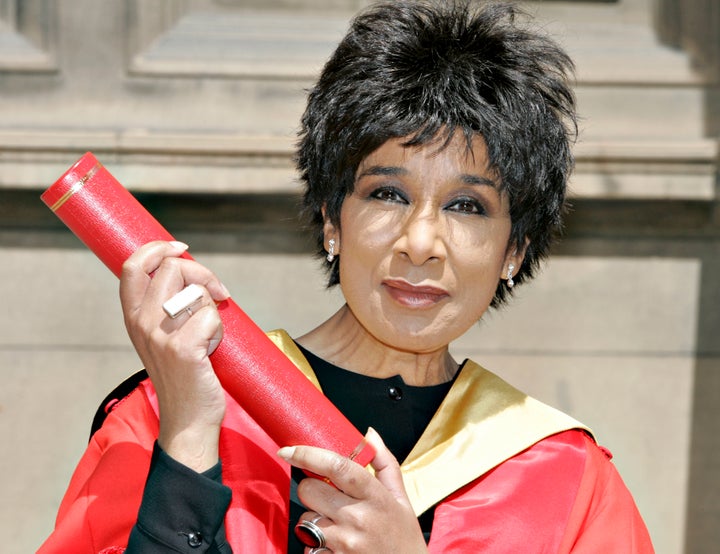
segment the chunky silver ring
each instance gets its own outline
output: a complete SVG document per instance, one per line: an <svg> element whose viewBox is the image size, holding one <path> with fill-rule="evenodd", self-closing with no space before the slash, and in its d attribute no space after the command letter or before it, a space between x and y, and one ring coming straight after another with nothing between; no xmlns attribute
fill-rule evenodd
<svg viewBox="0 0 720 554"><path fill-rule="evenodd" d="M315 523L324 516L319 515L312 520L302 520L295 526L294 531L296 536L301 543L316 550L320 549L321 552L326 546L326 539L323 530Z"/></svg>
<svg viewBox="0 0 720 554"><path fill-rule="evenodd" d="M332 552L331 550L326 547L321 547L319 548L314 548L309 551L309 554L316 554L322 552Z"/></svg>
<svg viewBox="0 0 720 554"><path fill-rule="evenodd" d="M203 296L203 289L199 286L195 284L190 284L165 302L162 307L165 313L171 318L175 318L185 312L192 316L191 306L200 301Z"/></svg>

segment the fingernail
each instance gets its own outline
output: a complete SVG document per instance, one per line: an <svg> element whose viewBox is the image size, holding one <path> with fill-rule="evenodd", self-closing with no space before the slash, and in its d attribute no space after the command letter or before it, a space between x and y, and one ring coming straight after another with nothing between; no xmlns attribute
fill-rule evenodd
<svg viewBox="0 0 720 554"><path fill-rule="evenodd" d="M227 288L223 283L220 283L222 291L227 296L225 297L230 298L231 296L231 294Z"/></svg>
<svg viewBox="0 0 720 554"><path fill-rule="evenodd" d="M382 445L384 445L384 441L377 431L373 427L369 427L365 435L366 441L375 447Z"/></svg>
<svg viewBox="0 0 720 554"><path fill-rule="evenodd" d="M170 241L169 244L175 248L183 250L183 251L188 249L190 247L187 244L179 241Z"/></svg>
<svg viewBox="0 0 720 554"><path fill-rule="evenodd" d="M208 348L207 353L209 357L215 350L216 350L220 343L220 339L211 339L208 344Z"/></svg>
<svg viewBox="0 0 720 554"><path fill-rule="evenodd" d="M277 455L285 460L290 460L293 456L295 451L295 447L282 447L277 453Z"/></svg>

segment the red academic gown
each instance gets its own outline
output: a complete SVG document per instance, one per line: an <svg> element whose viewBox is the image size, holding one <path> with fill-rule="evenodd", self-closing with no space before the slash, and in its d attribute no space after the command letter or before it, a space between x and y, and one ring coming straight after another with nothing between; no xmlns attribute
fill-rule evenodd
<svg viewBox="0 0 720 554"><path fill-rule="evenodd" d="M418 515L437 503L429 546L430 553L506 553L517 552L600 553L653 553L649 536L631 496L604 450L597 446L587 430L571 418L528 397L474 363L467 362L450 392L402 468L407 492ZM146 381L114 408L101 429L94 435L73 476L58 513L55 530L39 550L40 554L72 552L89 554L122 552L136 519L158 430L157 401L151 382ZM288 465L276 456L278 447L228 395L228 407L220 438L223 481L234 493L225 519L227 537L236 552L279 553L286 550L290 478ZM303 356L285 332L274 332L269 335L317 386L317 380Z"/></svg>

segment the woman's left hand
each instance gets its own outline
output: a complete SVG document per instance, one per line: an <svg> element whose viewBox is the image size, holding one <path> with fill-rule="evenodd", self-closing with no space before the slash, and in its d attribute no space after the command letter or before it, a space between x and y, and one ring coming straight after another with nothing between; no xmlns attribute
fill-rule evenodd
<svg viewBox="0 0 720 554"><path fill-rule="evenodd" d="M375 471L375 476L358 464L334 452L310 446L285 447L279 451L279 455L294 466L328 478L335 487L320 479L310 478L303 480L298 487L298 495L301 502L312 511L303 514L301 520L315 520L326 537L327 548L335 554L355 554L385 552L414 554L427 552L427 547L418 522L405 491L398 462L384 444L378 433L370 429L365 437L377 452L371 464Z"/></svg>

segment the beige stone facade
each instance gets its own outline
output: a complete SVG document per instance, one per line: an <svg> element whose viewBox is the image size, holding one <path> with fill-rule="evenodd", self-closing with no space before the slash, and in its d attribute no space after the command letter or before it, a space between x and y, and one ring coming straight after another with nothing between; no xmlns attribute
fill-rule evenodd
<svg viewBox="0 0 720 554"><path fill-rule="evenodd" d="M140 366L122 327L116 280L43 206L37 196L85 151L92 151L193 253L221 276L238 303L264 328L282 327L299 334L336 309L341 299L323 289L322 276L294 216L298 190L291 160L294 133L303 105L304 91L343 32L351 13L369 2L346 0L0 0L0 290L4 290L0 323L0 431L5 446L0 452L2 552L33 552L51 530L58 503L84 446L94 410L107 391ZM578 66L577 96L583 117L566 236L535 283L521 287L508 309L491 313L454 346L458 358L469 356L527 391L585 421L612 453L649 527L659 554L715 552L720 540L720 230L718 203L718 58L719 4L697 0L564 1L524 3L568 47ZM688 20L704 12L703 36L686 36L673 17L679 12Z"/></svg>

